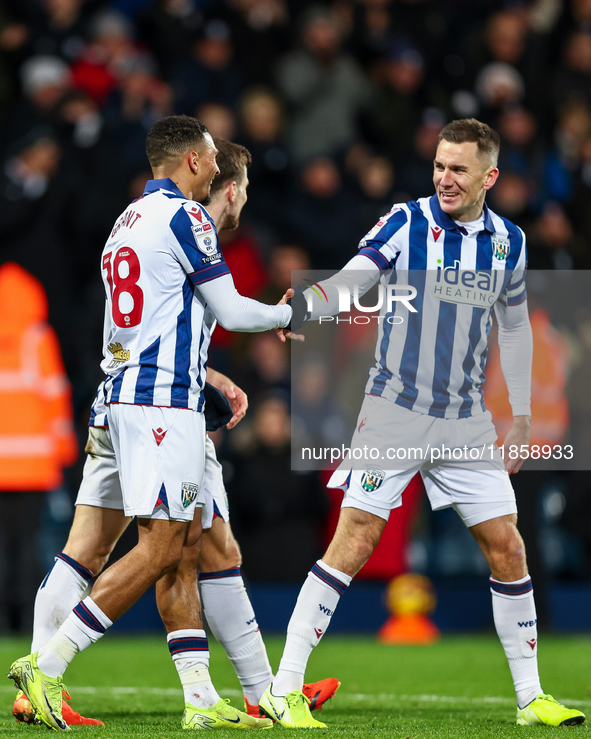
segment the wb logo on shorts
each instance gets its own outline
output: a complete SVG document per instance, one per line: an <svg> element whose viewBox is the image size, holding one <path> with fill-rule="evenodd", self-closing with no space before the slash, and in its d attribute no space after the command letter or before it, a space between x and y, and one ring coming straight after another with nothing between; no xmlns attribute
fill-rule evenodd
<svg viewBox="0 0 591 739"><path fill-rule="evenodd" d="M379 488L385 478L385 472L379 469L373 468L367 468L364 472L361 478L361 485L366 492L372 492Z"/></svg>
<svg viewBox="0 0 591 739"><path fill-rule="evenodd" d="M199 490L199 485L193 483L183 482L182 485L182 503L185 508L189 506L197 497Z"/></svg>

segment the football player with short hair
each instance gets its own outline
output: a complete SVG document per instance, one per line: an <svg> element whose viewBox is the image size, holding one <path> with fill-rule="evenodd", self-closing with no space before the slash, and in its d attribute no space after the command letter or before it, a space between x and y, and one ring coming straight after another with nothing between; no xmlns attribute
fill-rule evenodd
<svg viewBox="0 0 591 739"><path fill-rule="evenodd" d="M384 300L380 312L375 366L370 370L357 427L351 443L351 457L365 448L377 449L377 460L391 460L390 450L420 450L390 470L387 462L353 464L348 457L334 473L328 485L345 489L337 530L323 558L313 566L303 586L288 627L287 639L279 670L259 705L285 727L324 727L311 716L301 689L308 657L326 631L338 601L376 547L392 509L401 505L403 491L412 477L420 470L433 510L453 506L482 549L491 570L490 585L495 626L510 666L517 698L517 724L570 725L584 722L584 713L564 707L542 691L538 674L536 612L523 541L517 529L517 507L508 474L517 472L522 461L502 458L490 414L485 408L481 388L493 308L498 322L501 359L515 421L505 440L505 447L529 445L532 337L527 308L525 280L526 259L525 236L517 226L489 210L484 198L498 178L499 136L493 129L474 119L453 121L441 130L434 162L434 196L396 205L361 240L358 253L337 276L321 283L330 303L315 310L311 290L292 299L293 314L315 319L338 312L339 285L357 289L360 296L380 280L383 293L399 286L407 301ZM445 457L444 448L470 450L469 458ZM489 452L483 461L473 458L473 449Z"/></svg>
<svg viewBox="0 0 591 739"><path fill-rule="evenodd" d="M110 440L116 455L122 502L106 516L110 536L98 536L93 563L100 570L131 515L138 518L139 544L98 578L90 595L82 600L64 620L58 631L35 653L12 664L10 675L27 695L39 719L52 729L68 729L62 715L62 673L77 653L91 644L156 581L160 610L167 626L169 646L183 685L186 702L182 725L186 728L269 728L271 721L254 718L232 708L219 698L208 673L209 652L203 627L197 587L188 587L182 554L194 551L201 532L200 511L208 502L207 484L203 484L206 455L204 395L208 341L217 321L230 330L259 331L288 325L292 314L285 295L278 306L267 306L238 294L219 247L215 222L199 202L207 199L217 170L215 145L203 123L185 116L172 116L156 123L147 136L147 150L154 175L141 198L130 205L116 222L103 252L102 265L107 297L104 367L108 377L104 385ZM230 183L232 194L221 215L236 219L246 199L246 159L241 180ZM217 381L234 407L234 423L245 413L246 400L225 377L217 375ZM93 572L68 555L57 559L79 575L78 591ZM101 439L90 447L89 466L100 459ZM187 439L191 439L191 453L187 454Z"/></svg>

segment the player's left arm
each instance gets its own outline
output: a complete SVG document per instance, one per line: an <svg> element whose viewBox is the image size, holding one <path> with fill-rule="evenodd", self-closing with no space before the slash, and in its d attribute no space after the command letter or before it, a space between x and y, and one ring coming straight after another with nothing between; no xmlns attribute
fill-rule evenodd
<svg viewBox="0 0 591 739"><path fill-rule="evenodd" d="M206 380L212 385L222 392L229 402L233 412L233 416L226 426L228 430L234 428L245 416L248 406L248 399L246 393L231 381L228 377L217 371L208 367L207 372Z"/></svg>
<svg viewBox="0 0 591 739"><path fill-rule="evenodd" d="M533 350L533 339L527 304L527 295L525 282L526 268L525 237L523 237L522 252L508 284L495 305L495 313L498 324L498 341L500 353L501 366L507 386L514 419L513 424L504 441L505 456L505 467L509 474L518 472L524 461L520 453L516 459L511 459L508 453L510 446L517 446L521 453L522 446L529 448L531 413L531 381Z"/></svg>

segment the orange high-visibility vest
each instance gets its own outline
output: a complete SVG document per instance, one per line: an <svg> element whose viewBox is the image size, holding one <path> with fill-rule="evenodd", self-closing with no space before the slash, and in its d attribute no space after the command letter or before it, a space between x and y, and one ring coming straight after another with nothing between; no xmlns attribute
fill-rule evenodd
<svg viewBox="0 0 591 739"><path fill-rule="evenodd" d="M531 410L531 428L530 445L554 445L563 443L569 425L569 416L566 386L570 361L570 351L566 340L551 324L548 314L542 309L537 309L530 314L533 338L532 383ZM486 380L484 384L484 394L486 407L491 413L501 443L514 422L506 386L501 367L498 346L492 351L486 369Z"/></svg>
<svg viewBox="0 0 591 739"><path fill-rule="evenodd" d="M62 469L76 461L78 451L72 420L71 388L64 370L60 349L56 334L47 323L47 299L41 284L17 264L6 263L0 267L0 491L38 491L54 489L62 483Z"/></svg>

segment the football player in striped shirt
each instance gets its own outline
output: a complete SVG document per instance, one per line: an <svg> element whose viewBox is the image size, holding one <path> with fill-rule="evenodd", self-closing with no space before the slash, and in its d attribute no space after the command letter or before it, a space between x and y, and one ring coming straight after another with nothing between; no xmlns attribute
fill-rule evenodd
<svg viewBox="0 0 591 739"><path fill-rule="evenodd" d="M36 653L13 663L10 674L29 699L40 720L54 730L68 729L62 715L62 673L77 653L91 644L157 580L160 606L166 614L170 648L187 697L182 724L184 728L269 728L271 721L252 717L228 706L216 693L208 672L209 654L199 609L194 608L196 592L190 594L178 572L184 545L193 546L201 528L190 525L197 509L207 503L202 479L205 461L204 387L209 338L217 320L231 330L255 331L286 326L292 317L286 294L278 306L268 306L238 295L218 244L216 226L200 202L208 198L212 181L218 172L215 143L201 122L182 115L158 121L148 135L147 150L155 179L148 182L143 197L131 204L116 222L103 252L102 265L107 297L105 328L105 389L109 430L116 457L125 516L138 516L139 544L98 578L90 596L80 602L49 641ZM246 201L246 181L237 196Z"/></svg>
<svg viewBox="0 0 591 739"><path fill-rule="evenodd" d="M517 696L517 724L582 724L585 714L564 707L542 691L538 672L536 615L532 585L527 568L524 545L517 528L517 510L509 473L517 472L522 460L501 457L490 413L485 409L482 394L488 335L494 310L498 323L501 360L515 420L504 447L529 445L532 336L527 309L525 281L526 251L524 234L516 225L490 211L484 198L498 178L499 135L485 124L471 119L451 122L441 132L434 162L434 196L394 206L361 241L358 253L337 276L321 283L329 304L316 301L311 290L293 299L294 314L314 319L337 314L343 290L361 295L380 280L382 302L374 366L371 370L350 452L375 449L377 461L344 459L329 483L345 491L337 530L323 558L313 566L302 589L288 627L286 645L277 675L259 703L267 713L285 726L322 727L311 715L301 689L308 657L325 632L341 595L376 547L391 509L402 505L402 492L413 475L420 471L433 509L453 506L480 545L491 569L490 585L495 626L509 663ZM465 452L451 458L450 450Z"/></svg>

